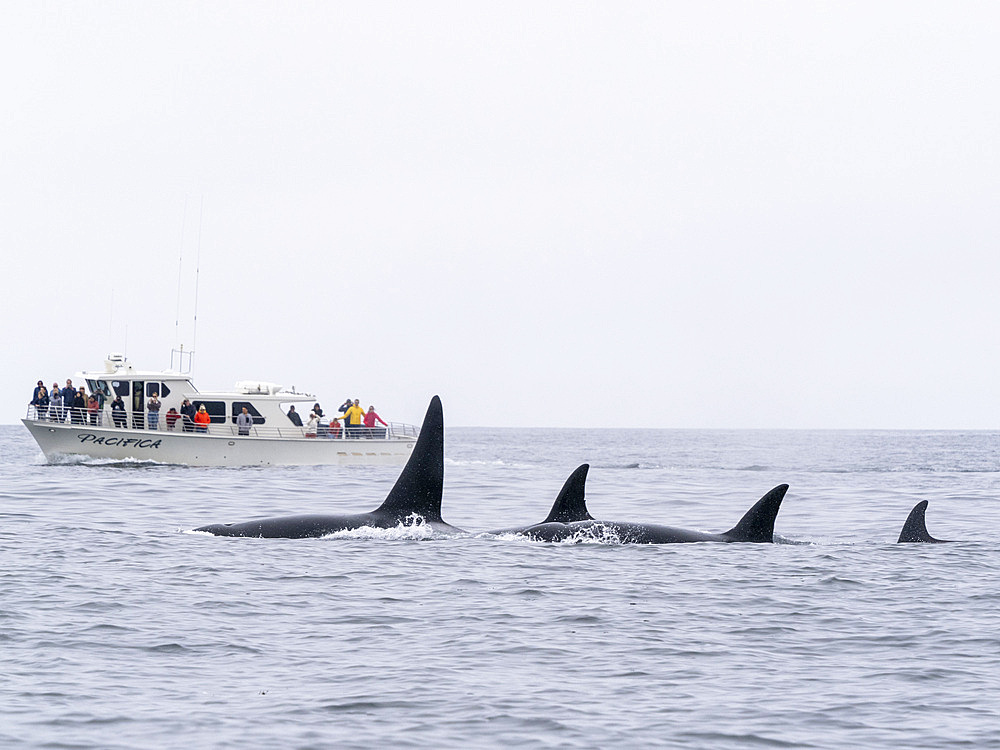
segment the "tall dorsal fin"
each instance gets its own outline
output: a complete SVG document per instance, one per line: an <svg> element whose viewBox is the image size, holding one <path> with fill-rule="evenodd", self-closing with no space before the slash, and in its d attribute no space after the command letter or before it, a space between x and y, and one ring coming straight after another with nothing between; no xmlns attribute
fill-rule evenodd
<svg viewBox="0 0 1000 750"><path fill-rule="evenodd" d="M751 542L772 542L775 519L783 499L789 487L787 484L781 484L766 493L742 518L737 525L722 535L734 541Z"/></svg>
<svg viewBox="0 0 1000 750"><path fill-rule="evenodd" d="M926 526L925 515L928 504L928 500L923 500L915 505L904 524L899 537L897 543L941 543L947 541L933 538L928 532Z"/></svg>
<svg viewBox="0 0 1000 750"><path fill-rule="evenodd" d="M543 523L570 523L575 521L594 520L589 514L585 502L585 486L587 474L589 470L589 464L583 464L573 471L565 482L556 499L549 514Z"/></svg>
<svg viewBox="0 0 1000 750"><path fill-rule="evenodd" d="M442 403L436 394L431 400L424 418L417 441L409 458L391 491L377 511L395 515L400 521L416 513L426 521L442 522L441 511L444 469L444 431Z"/></svg>

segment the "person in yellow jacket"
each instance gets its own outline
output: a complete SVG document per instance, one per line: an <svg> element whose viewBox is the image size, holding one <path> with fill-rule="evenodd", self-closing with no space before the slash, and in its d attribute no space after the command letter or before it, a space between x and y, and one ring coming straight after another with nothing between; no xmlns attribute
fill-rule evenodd
<svg viewBox="0 0 1000 750"><path fill-rule="evenodd" d="M359 399L355 399L352 405L346 411L343 417L346 427L346 438L354 438L362 436L359 428L362 426L365 413L362 407L360 407Z"/></svg>

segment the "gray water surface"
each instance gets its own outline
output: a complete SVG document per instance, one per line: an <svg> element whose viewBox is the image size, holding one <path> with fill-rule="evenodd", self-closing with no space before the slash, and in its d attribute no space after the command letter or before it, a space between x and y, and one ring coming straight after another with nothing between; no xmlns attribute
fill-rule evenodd
<svg viewBox="0 0 1000 750"><path fill-rule="evenodd" d="M221 539L188 531L198 525L289 513L358 512L376 508L394 482L398 469L318 467L211 469L94 461L49 465L21 426L0 429L0 746L30 748L609 747L615 745L678 748L1000 747L1000 552L1000 433L455 429L447 432L444 519L471 532L455 538L435 537L421 529L357 532L316 540ZM729 529L760 495L782 481L792 485L775 526L779 544L549 545L480 535L483 530L541 521L570 470L589 461L588 504L595 518L646 521L713 531ZM909 508L927 498L929 531L954 545L895 545Z"/></svg>

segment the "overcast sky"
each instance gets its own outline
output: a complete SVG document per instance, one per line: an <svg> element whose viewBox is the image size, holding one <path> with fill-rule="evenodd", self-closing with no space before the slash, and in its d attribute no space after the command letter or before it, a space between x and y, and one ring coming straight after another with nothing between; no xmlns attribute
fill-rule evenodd
<svg viewBox="0 0 1000 750"><path fill-rule="evenodd" d="M166 369L174 346L195 347L194 381L203 390L259 378L317 393L329 411L349 395L376 406L385 419L419 422L431 394L440 393L449 425L612 427L999 428L1000 6L993 2L435 2L171 2L5 2L0 27L0 242L3 248L0 424L23 417L34 384L101 367L108 351L124 351L139 369Z"/></svg>

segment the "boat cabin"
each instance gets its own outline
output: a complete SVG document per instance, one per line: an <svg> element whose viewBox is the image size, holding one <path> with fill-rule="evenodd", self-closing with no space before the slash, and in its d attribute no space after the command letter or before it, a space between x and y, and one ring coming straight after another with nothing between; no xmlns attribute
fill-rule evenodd
<svg viewBox="0 0 1000 750"><path fill-rule="evenodd" d="M307 404L307 409L300 409L304 421L316 399L313 394L284 390L280 385L262 381L242 381L236 384L233 391L199 392L187 375L165 371L138 371L122 354L112 354L106 359L104 372L82 372L89 392L103 394L105 401L103 415L109 425L112 416L109 410L110 402L118 395L124 402L129 421L128 427L141 430L146 426L149 400L156 393L162 405L160 411L160 430L173 425L171 409L180 414L184 399L190 400L196 411L203 405L211 419L211 424L236 424L236 418L246 407L255 428L267 427L276 429L293 427L286 413L289 405Z"/></svg>

